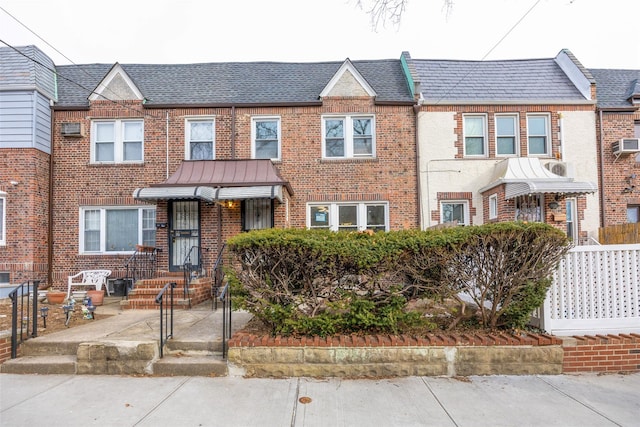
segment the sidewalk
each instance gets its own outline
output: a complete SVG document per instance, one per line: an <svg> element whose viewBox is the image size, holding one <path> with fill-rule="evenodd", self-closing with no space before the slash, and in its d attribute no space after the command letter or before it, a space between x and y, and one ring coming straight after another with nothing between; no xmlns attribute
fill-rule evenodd
<svg viewBox="0 0 640 427"><path fill-rule="evenodd" d="M461 378L418 377L372 380L314 379L306 378L276 379L248 379L237 377L208 378L204 377L132 377L112 376L22 375L0 374L0 423L3 427L24 426L203 426L291 426L295 427L310 426L474 426L566 426L638 426L640 421L640 374L622 375L494 376Z"/></svg>

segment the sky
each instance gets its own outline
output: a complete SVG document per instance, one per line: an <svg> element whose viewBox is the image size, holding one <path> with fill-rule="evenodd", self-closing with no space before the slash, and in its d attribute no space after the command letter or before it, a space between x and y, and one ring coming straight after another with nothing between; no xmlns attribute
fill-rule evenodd
<svg viewBox="0 0 640 427"><path fill-rule="evenodd" d="M640 0L456 0L448 14L443 0L408 0L400 26L389 24L374 29L366 8L359 8L356 0L114 0L100 2L95 0L0 0L0 41L13 46L36 44L57 64L115 63L175 63L272 61L277 62L308 62L399 58L404 50L416 59L491 60L553 58L563 49L569 49L586 68L640 69L640 41L639 32ZM372 0L362 0L366 7Z"/></svg>

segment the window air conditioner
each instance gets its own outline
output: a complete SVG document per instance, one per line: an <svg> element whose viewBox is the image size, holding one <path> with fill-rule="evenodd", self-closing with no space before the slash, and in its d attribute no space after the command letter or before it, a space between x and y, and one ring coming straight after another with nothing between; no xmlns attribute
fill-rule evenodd
<svg viewBox="0 0 640 427"><path fill-rule="evenodd" d="M82 123L78 122L74 122L72 123L61 123L61 132L62 136L69 137L84 137L84 127Z"/></svg>
<svg viewBox="0 0 640 427"><path fill-rule="evenodd" d="M554 174L559 176L566 177L573 177L573 172L571 166L566 162L559 162L556 161L552 162L545 163L545 167Z"/></svg>
<svg viewBox="0 0 640 427"><path fill-rule="evenodd" d="M614 155L628 154L640 152L640 138L624 138L617 141L615 141L612 145Z"/></svg>

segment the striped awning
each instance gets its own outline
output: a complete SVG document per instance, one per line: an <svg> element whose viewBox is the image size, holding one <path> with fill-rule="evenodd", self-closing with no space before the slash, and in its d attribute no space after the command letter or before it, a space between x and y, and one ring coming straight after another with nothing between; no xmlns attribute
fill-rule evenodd
<svg viewBox="0 0 640 427"><path fill-rule="evenodd" d="M134 199L143 200L166 200L197 199L209 202L225 200L266 199L278 199L281 203L283 200L283 192L282 185L268 185L264 186L226 187L217 188L205 186L187 186L183 187L177 186L153 187L137 188L133 193Z"/></svg>
<svg viewBox="0 0 640 427"><path fill-rule="evenodd" d="M594 183L588 182L564 181L551 180L545 181L539 181L528 180L519 182L510 182L505 185L505 198L510 199L525 195L534 194L559 193L567 195L571 195L595 193L597 191L597 187Z"/></svg>

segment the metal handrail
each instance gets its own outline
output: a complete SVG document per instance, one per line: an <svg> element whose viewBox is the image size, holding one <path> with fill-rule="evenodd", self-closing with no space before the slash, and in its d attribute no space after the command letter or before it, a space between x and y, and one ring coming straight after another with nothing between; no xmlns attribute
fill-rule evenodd
<svg viewBox="0 0 640 427"><path fill-rule="evenodd" d="M173 337L174 301L174 289L176 286L176 282L171 282L166 284L158 294L155 299L156 304L160 304L160 358L163 358L163 350L167 340ZM170 301L168 302L163 298L168 288L169 290ZM170 329L166 331L166 323L169 322ZM170 315L167 313L166 306L170 309Z"/></svg>
<svg viewBox="0 0 640 427"><path fill-rule="evenodd" d="M190 286L192 280L197 277L201 277L201 273L203 270L203 265L202 256L203 248L194 244L189 250L183 261L183 274L184 278L183 293L183 298L189 300L189 306L191 309ZM191 262L192 254L195 248L197 251L197 263L195 264Z"/></svg>
<svg viewBox="0 0 640 427"><path fill-rule="evenodd" d="M223 320L222 343L222 355L223 359L226 359L228 351L228 339L230 338L232 330L232 324L231 289L228 280L225 285L222 289L220 293L219 298L223 305L223 314L222 312Z"/></svg>
<svg viewBox="0 0 640 427"><path fill-rule="evenodd" d="M37 337L38 288L40 281L28 281L19 285L13 290L8 295L12 303L11 338L11 358L15 359L17 356L18 345L27 339L29 335L29 327L31 324L31 338ZM18 338L18 297L20 297L20 311L21 317L19 339ZM25 286L27 287L26 298L27 302L26 312L24 305ZM31 301L29 297L30 292L32 296ZM33 308L30 314L30 308Z"/></svg>
<svg viewBox="0 0 640 427"><path fill-rule="evenodd" d="M124 265L126 272L125 280L129 281L132 287L138 279L146 279L155 277L157 265L157 254L160 250L154 247L137 245L136 250L127 260ZM125 296L127 296L129 283L125 283Z"/></svg>
<svg viewBox="0 0 640 427"><path fill-rule="evenodd" d="M213 277L211 292L212 300L212 310L217 310L217 293L223 281L225 275L223 267L223 255L226 245L224 242L218 254L212 271Z"/></svg>

